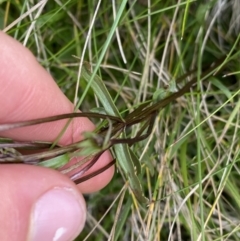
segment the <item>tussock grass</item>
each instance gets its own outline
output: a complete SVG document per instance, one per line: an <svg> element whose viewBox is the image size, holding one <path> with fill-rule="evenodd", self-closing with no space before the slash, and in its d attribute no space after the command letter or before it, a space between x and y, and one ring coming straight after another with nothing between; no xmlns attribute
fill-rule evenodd
<svg viewBox="0 0 240 241"><path fill-rule="evenodd" d="M238 9L237 1L229 1L225 4L221 1L161 1L157 0L147 1L79 1L75 0L61 1L6 1L0 3L0 27L28 47L34 53L38 60L52 75L63 92L75 103L84 96L81 108L84 112L101 106L92 90L86 91L86 83L80 80L79 69L80 57L98 67L97 73L104 81L120 112L124 114L132 111L141 103L150 100L157 91L185 74L189 73L185 78L185 82L196 76L198 83L195 89L174 101L158 113L151 135L147 140L134 144L131 148L140 160L142 167L141 181L145 193L152 201L148 206L140 204L129 195L128 183L122 176L121 170L115 174L114 178L106 188L99 192L86 197L88 205L88 219L84 230L77 240L227 240L240 240L240 186L239 182L240 168L240 150L239 146L240 126L239 38L240 38L238 21L234 21ZM220 58L224 59L222 68L215 69L206 76L206 80L202 82L202 73ZM118 16L121 2L124 8L118 25L114 26L114 19ZM128 131L128 136L134 136L141 126L137 126ZM109 42L105 41L113 31L113 37Z"/></svg>

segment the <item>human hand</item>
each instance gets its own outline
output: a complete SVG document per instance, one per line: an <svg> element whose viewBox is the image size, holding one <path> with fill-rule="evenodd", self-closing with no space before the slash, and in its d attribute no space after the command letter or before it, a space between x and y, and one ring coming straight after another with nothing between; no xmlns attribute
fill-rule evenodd
<svg viewBox="0 0 240 241"><path fill-rule="evenodd" d="M0 204L0 240L5 241L24 241L53 240L58 241L73 240L83 228L86 216L86 211L85 202L81 193L88 193L96 191L102 188L109 182L112 177L114 172L113 166L101 174L77 186L67 177L57 171L41 167L32 166L17 164L6 165L0 165L0 189L1 193ZM38 63L32 54L18 42L0 31L0 123L7 123L39 118L72 112L74 108L73 104L65 97L51 77ZM0 136L8 137L16 140L27 141L39 140L44 141L53 141L57 136L66 123L66 119L60 121L21 128L11 130L0 133ZM75 118L60 140L59 144L66 145L81 140L81 133L84 131L89 131L94 129L94 125L86 118ZM91 172L104 166L111 161L112 158L109 152L105 152L91 169Z"/></svg>

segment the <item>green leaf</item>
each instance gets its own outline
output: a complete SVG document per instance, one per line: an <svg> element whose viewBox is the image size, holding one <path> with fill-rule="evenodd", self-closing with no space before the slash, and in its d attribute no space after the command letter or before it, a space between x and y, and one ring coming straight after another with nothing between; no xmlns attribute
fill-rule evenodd
<svg viewBox="0 0 240 241"><path fill-rule="evenodd" d="M63 166L69 162L70 158L70 157L69 153L65 153L64 155L61 155L50 159L39 163L39 164L37 165L46 167L50 168L57 169Z"/></svg>
<svg viewBox="0 0 240 241"><path fill-rule="evenodd" d="M139 180L136 174L135 170L128 146L124 144L118 144L120 145L115 145L115 152L118 159L119 160L119 164L125 173L129 181L131 189L138 200L139 201L142 203L147 203L149 200L145 197L144 197L141 185ZM122 137L124 138L123 134Z"/></svg>
<svg viewBox="0 0 240 241"><path fill-rule="evenodd" d="M134 165L135 171L137 175L141 173L141 165L139 160L136 156L134 152L129 148L130 155Z"/></svg>
<svg viewBox="0 0 240 241"><path fill-rule="evenodd" d="M212 76L211 81L213 84L214 85L224 94L225 94L225 96L229 99L231 99L232 94L226 86L222 84L219 80L213 77ZM233 104L233 99L231 101Z"/></svg>
<svg viewBox="0 0 240 241"><path fill-rule="evenodd" d="M140 164L134 165L134 160L136 163L136 159L132 160L129 149L128 145L124 144L116 144L113 148L117 158L118 163L124 172L129 181L132 190L139 202L148 203L148 198L144 197L141 185L136 173L135 169L139 169ZM101 102L107 114L116 116L122 118L115 104L102 80L96 74L91 84L91 87ZM86 62L82 67L82 76L87 82L91 80L91 75L90 68ZM124 131L121 135L122 138L125 138L125 134Z"/></svg>

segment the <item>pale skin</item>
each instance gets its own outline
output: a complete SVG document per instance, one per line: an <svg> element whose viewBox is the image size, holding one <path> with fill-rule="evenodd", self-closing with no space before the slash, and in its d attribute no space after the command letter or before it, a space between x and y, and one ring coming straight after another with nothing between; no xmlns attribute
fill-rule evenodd
<svg viewBox="0 0 240 241"><path fill-rule="evenodd" d="M72 103L67 99L58 87L50 75L40 65L30 51L15 40L0 31L0 123L7 123L39 118L72 112L74 108ZM104 187L112 178L114 171L113 167L87 181L76 186L70 179L57 171L35 166L19 165L0 165L0 188L1 192L0 205L0 240L25 241L29 237L30 227L30 218L34 205L43 194L55 188L68 188L72 190L81 208L82 212L78 230L70 237L76 237L77 233L84 227L86 212L85 202L81 193L89 193L97 191ZM53 141L65 125L66 120L56 122L16 129L0 133L0 136L8 137L23 141L41 140L42 141ZM83 131L89 131L94 129L94 125L86 118L77 118L71 124L60 140L60 144L64 145L81 140ZM91 169L91 172L100 168L110 162L112 158L109 152L105 152L98 161ZM41 240L48 240L42 236Z"/></svg>

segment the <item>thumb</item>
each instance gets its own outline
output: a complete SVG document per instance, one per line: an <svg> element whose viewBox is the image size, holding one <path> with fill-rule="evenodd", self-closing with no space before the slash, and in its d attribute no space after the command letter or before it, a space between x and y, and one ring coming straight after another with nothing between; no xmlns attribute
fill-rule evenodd
<svg viewBox="0 0 240 241"><path fill-rule="evenodd" d="M50 240L59 241L74 240L77 236L79 232L83 229L86 217L86 212L85 201L75 185L68 178L53 170L41 167L17 165L1 165L0 172L0 188L1 192L0 205L0 222L1 226L0 233L0 240L7 241L9 240L14 241L35 241Z"/></svg>

